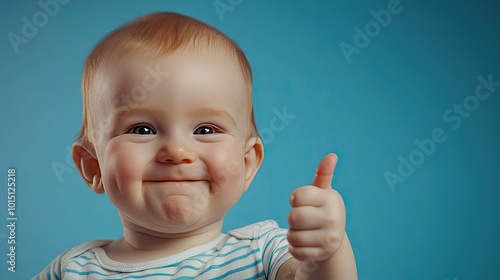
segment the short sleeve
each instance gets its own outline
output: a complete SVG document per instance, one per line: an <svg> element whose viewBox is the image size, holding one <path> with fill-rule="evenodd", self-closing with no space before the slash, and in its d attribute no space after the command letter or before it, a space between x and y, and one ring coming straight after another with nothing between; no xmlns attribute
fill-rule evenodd
<svg viewBox="0 0 500 280"><path fill-rule="evenodd" d="M267 220L255 224L249 225L239 229L231 231L228 233L240 239L252 239L257 242L261 252L263 269L267 279L275 279L277 274L278 270L284 262L293 257L289 252L289 244L287 238L287 229L281 228L279 226L274 220Z"/></svg>
<svg viewBox="0 0 500 280"><path fill-rule="evenodd" d="M61 253L44 269L37 275L32 278L32 280L58 280L62 279L61 272L61 263L62 257L65 253Z"/></svg>
<svg viewBox="0 0 500 280"><path fill-rule="evenodd" d="M278 224L274 221L270 220L268 221L264 221L262 226L257 229L254 233L262 250L262 254L264 269L268 279L275 279L279 268L284 262L293 256L289 253L289 244L287 238L287 229L279 228Z"/></svg>
<svg viewBox="0 0 500 280"><path fill-rule="evenodd" d="M72 259L72 258L81 254L91 248L108 244L111 240L93 240L95 241L90 241L65 251L57 256L48 266L37 275L32 278L32 280L59 280L65 278L65 270L68 264Z"/></svg>

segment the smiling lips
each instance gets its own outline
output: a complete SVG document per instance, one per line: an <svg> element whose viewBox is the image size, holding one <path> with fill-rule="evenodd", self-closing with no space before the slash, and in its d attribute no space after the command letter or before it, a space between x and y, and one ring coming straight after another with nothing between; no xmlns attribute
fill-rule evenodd
<svg viewBox="0 0 500 280"><path fill-rule="evenodd" d="M180 179L170 180L166 179L168 180L149 180L144 182L155 183L165 183L182 184L190 184L198 182L207 181L205 180L192 180L186 179L184 180Z"/></svg>
<svg viewBox="0 0 500 280"><path fill-rule="evenodd" d="M146 180L149 182L191 182L202 181L204 180L198 179L161 179L159 180Z"/></svg>

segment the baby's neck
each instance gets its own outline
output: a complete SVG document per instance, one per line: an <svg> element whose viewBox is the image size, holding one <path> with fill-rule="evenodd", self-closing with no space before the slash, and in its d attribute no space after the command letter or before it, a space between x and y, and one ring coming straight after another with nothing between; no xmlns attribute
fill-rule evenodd
<svg viewBox="0 0 500 280"><path fill-rule="evenodd" d="M208 225L202 228L188 232L169 234L162 233L162 234L124 227L124 237L110 243L103 248L109 258L115 261L127 263L136 263L155 260L176 254L197 246L210 242L220 235L222 227L222 221Z"/></svg>

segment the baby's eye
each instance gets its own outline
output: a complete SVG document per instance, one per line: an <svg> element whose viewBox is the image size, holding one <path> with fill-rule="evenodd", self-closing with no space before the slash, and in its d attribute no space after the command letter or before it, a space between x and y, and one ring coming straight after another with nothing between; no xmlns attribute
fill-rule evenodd
<svg viewBox="0 0 500 280"><path fill-rule="evenodd" d="M210 125L205 125L198 127L194 132L194 134L199 134L203 135L216 133L220 131L219 130L217 127Z"/></svg>
<svg viewBox="0 0 500 280"><path fill-rule="evenodd" d="M144 125L139 125L131 128L128 132L128 133L144 135L156 134L156 133L151 127Z"/></svg>

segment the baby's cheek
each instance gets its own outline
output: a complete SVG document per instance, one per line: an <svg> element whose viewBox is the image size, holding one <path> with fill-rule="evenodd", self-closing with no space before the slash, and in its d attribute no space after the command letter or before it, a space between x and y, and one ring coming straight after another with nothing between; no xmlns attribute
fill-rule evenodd
<svg viewBox="0 0 500 280"><path fill-rule="evenodd" d="M215 174L214 178L216 183L217 183L217 187L221 189L232 188L239 184L242 180L238 180L240 176L239 177L239 172L237 172L235 168L236 164L234 161L230 161L220 167Z"/></svg>
<svg viewBox="0 0 500 280"><path fill-rule="evenodd" d="M145 164L145 152L135 147L138 145L130 144L118 144L111 147L110 148L106 158L107 162L106 172L108 173L110 181L115 183L123 191L126 186L132 184L142 181L142 176Z"/></svg>
<svg viewBox="0 0 500 280"><path fill-rule="evenodd" d="M220 162L217 175L219 178L219 186L222 188L231 188L237 193L244 188L245 184L244 176L245 172L244 163L244 158L234 153L230 153Z"/></svg>

